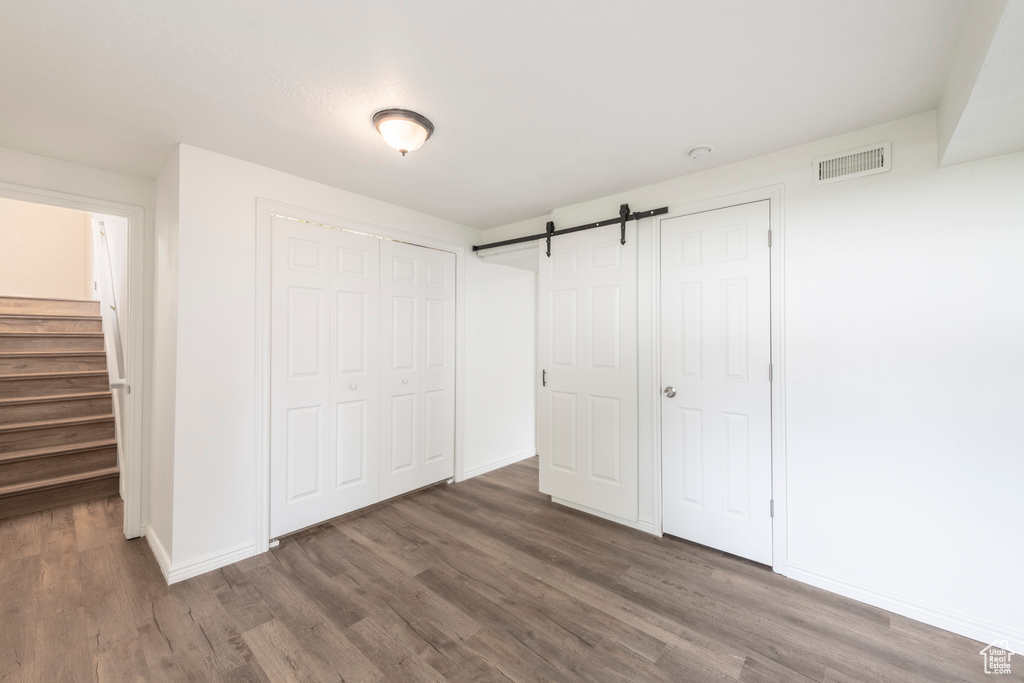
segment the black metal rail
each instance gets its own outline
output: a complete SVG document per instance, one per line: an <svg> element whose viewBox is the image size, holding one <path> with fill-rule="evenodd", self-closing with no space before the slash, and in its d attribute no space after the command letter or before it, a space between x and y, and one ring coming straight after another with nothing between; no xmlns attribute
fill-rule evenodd
<svg viewBox="0 0 1024 683"><path fill-rule="evenodd" d="M547 257L551 255L550 246L552 237L616 224L621 225L621 235L620 240L621 244L625 245L625 222L668 213L668 208L666 207L640 212L630 212L628 204L622 204L618 217L578 226L556 230L553 222L549 221L546 226L546 231L542 233L516 238L480 245L472 246L473 251L547 239Z"/></svg>

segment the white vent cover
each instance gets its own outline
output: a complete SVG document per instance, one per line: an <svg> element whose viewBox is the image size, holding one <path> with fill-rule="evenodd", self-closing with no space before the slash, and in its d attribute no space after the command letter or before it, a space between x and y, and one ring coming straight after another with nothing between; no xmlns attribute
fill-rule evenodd
<svg viewBox="0 0 1024 683"><path fill-rule="evenodd" d="M887 141L865 147L815 159L812 165L812 185L825 184L888 171L891 167L891 143Z"/></svg>

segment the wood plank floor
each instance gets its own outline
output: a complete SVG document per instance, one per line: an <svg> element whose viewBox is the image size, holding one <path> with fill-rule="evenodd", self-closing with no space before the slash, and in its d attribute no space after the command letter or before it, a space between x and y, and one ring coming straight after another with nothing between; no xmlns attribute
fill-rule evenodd
<svg viewBox="0 0 1024 683"><path fill-rule="evenodd" d="M167 588L144 540L125 541L121 534L120 500L116 498L0 521L0 681L576 681L982 681L981 644L787 579L760 566L676 539L658 539L554 505L538 492L535 458L462 483L430 489L358 516L339 519L285 539L271 552ZM1024 680L1020 673L1001 680Z"/></svg>

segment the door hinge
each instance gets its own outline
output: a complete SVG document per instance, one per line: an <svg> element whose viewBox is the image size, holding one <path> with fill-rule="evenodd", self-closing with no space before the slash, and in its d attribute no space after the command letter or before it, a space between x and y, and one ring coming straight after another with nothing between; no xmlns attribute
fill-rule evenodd
<svg viewBox="0 0 1024 683"><path fill-rule="evenodd" d="M546 387L546 369L542 371L542 386Z"/></svg>
<svg viewBox="0 0 1024 683"><path fill-rule="evenodd" d="M773 519L775 515L774 504L774 500L770 500L770 515Z"/></svg>
<svg viewBox="0 0 1024 683"><path fill-rule="evenodd" d="M772 230L768 229L768 246L771 247L772 245Z"/></svg>
<svg viewBox="0 0 1024 683"><path fill-rule="evenodd" d="M769 382L773 382L773 365L769 363Z"/></svg>

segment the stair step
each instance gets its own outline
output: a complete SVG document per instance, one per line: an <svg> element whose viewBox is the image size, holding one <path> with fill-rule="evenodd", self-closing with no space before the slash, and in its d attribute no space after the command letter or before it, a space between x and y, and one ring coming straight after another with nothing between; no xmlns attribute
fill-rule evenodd
<svg viewBox="0 0 1024 683"><path fill-rule="evenodd" d="M42 315L0 314L0 331L23 332L35 332L102 333L102 318L98 316L64 316Z"/></svg>
<svg viewBox="0 0 1024 683"><path fill-rule="evenodd" d="M117 465L117 446L114 438L95 441L25 450L0 454L0 488L71 475L79 475L105 469Z"/></svg>
<svg viewBox="0 0 1024 683"><path fill-rule="evenodd" d="M33 374L48 372L70 372L103 371L107 369L105 352L91 351L89 352L44 352L0 353L0 375Z"/></svg>
<svg viewBox="0 0 1024 683"><path fill-rule="evenodd" d="M56 393L79 393L93 391L109 390L109 377L106 371L92 371L88 372L68 372L0 375L0 398L10 398L52 395Z"/></svg>
<svg viewBox="0 0 1024 683"><path fill-rule="evenodd" d="M0 427L0 455L20 451L110 439L115 438L115 424L113 414L94 416L69 418L4 425Z"/></svg>
<svg viewBox="0 0 1024 683"><path fill-rule="evenodd" d="M40 481L0 487L0 519L90 500L109 497L119 492L119 470L114 466L84 474L55 477Z"/></svg>
<svg viewBox="0 0 1024 683"><path fill-rule="evenodd" d="M96 392L74 393L54 395L0 399L0 425L20 423L35 419L40 420L79 417L112 413L112 398L110 390Z"/></svg>
<svg viewBox="0 0 1024 683"><path fill-rule="evenodd" d="M22 332L0 332L0 353L10 353L40 351L69 351L73 352L96 351L104 351L103 333L60 333Z"/></svg>
<svg viewBox="0 0 1024 683"><path fill-rule="evenodd" d="M49 315L90 316L100 315L100 305L99 301L58 299L0 296L0 314L21 314L30 315L34 314Z"/></svg>

